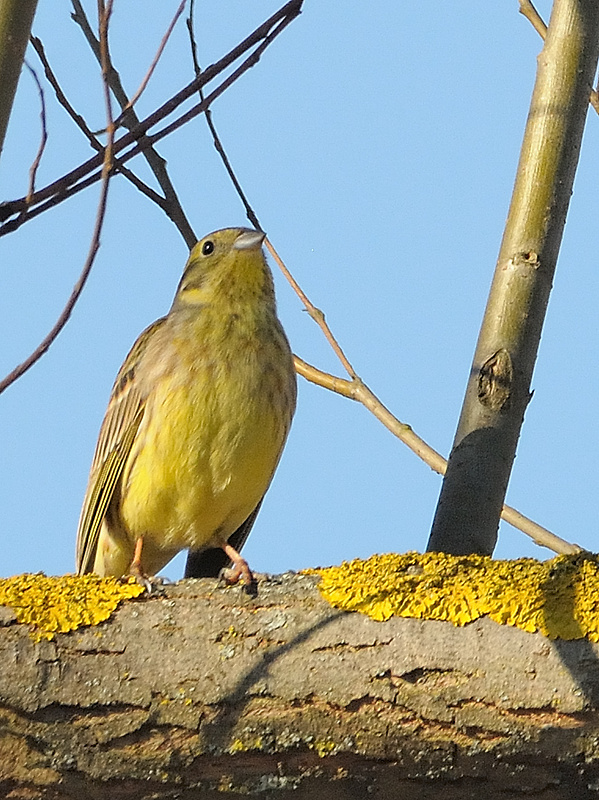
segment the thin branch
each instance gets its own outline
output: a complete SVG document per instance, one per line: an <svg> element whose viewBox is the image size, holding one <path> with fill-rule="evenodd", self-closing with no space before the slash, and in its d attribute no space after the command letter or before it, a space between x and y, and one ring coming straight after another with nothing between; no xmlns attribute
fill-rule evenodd
<svg viewBox="0 0 599 800"><path fill-rule="evenodd" d="M264 40L264 44L252 52L239 67L200 103L184 114L173 123L152 135L148 135L145 141L134 147L122 156L120 160L125 161L147 148L148 144L153 144L163 138L194 117L201 113L236 80L256 63L265 49L301 11L302 0L290 0L242 42L216 63L205 69L200 80L195 79L188 85L140 123L136 129L125 134L114 142L114 153L120 152L147 133L149 129L169 115L195 92L199 84L204 86L234 62L257 42ZM32 199L35 204L44 202L58 193L62 193L87 176L87 186L100 179L100 173L88 176L102 164L100 155L93 157L78 167L36 193ZM0 205L0 220L5 220L13 214L21 212L24 206L24 198ZM21 221L13 220L0 228L0 236L22 225ZM25 220L31 218L32 212L28 211ZM69 196L75 192L70 191Z"/></svg>
<svg viewBox="0 0 599 800"><path fill-rule="evenodd" d="M389 411L379 399L360 379L346 380L322 371L295 355L294 359L296 371L308 381L361 403L393 434L408 447L434 471L441 475L445 474L447 463L446 459L431 447L406 424L402 422ZM501 516L508 523L525 533L537 544L561 554L581 552L582 548L561 538L508 505L504 505Z"/></svg>
<svg viewBox="0 0 599 800"><path fill-rule="evenodd" d="M108 136L114 138L114 131L115 127L112 110L111 97L108 80L108 74L111 62L109 53L108 30L109 22L113 7L113 0L108 0L107 4L102 0L97 0L100 49L100 56L102 72L104 97L107 123L106 129Z"/></svg>
<svg viewBox="0 0 599 800"><path fill-rule="evenodd" d="M204 114L213 139L214 146L218 153L238 195L244 207L247 216L252 225L258 230L264 231L240 184L225 151L213 122L211 109L207 108ZM202 72L198 57L197 46L194 31L195 0L190 0L190 11L186 23L188 31L195 75L199 82ZM203 89L199 84L198 91L201 101L205 100Z"/></svg>
<svg viewBox="0 0 599 800"><path fill-rule="evenodd" d="M164 200L158 203L180 232L189 249L196 243L197 238L180 202L169 175L165 159L149 144L143 151L146 160L164 194ZM133 132L139 124L139 119L130 102L122 84L119 73L111 62L108 77L110 87L121 108L120 123ZM100 61L99 43L93 32L79 0L72 0L74 10L73 19L80 27L96 58ZM164 38L162 47L156 56L153 63L157 64L161 52L180 13L178 12ZM142 137L142 141L147 141L147 137ZM143 192L149 197L148 192Z"/></svg>
<svg viewBox="0 0 599 800"><path fill-rule="evenodd" d="M322 330L324 335L345 369L352 379L360 381L359 377L352 366L332 332L326 321L324 313L314 305L303 291L288 269L270 241L266 237L265 244L278 266L301 300L310 316Z"/></svg>
<svg viewBox="0 0 599 800"><path fill-rule="evenodd" d="M31 36L30 41L38 56L43 66L46 78L54 90L56 99L86 137L92 148L98 152L103 152L104 147L87 125L85 120L74 108L69 102L60 85L57 78L52 69L45 52L43 44L39 38ZM114 159L114 172L118 172L128 179L136 188L168 213L167 201L139 178L119 160Z"/></svg>
<svg viewBox="0 0 599 800"><path fill-rule="evenodd" d="M187 0L182 0L162 39L154 58L140 86L122 110L122 115L133 107L145 89L155 69L178 20L184 9ZM117 124L120 122L117 119Z"/></svg>
<svg viewBox="0 0 599 800"><path fill-rule="evenodd" d="M265 238L265 245L275 260L288 281L301 300L309 314L321 328L327 340L351 378L357 378L357 374L333 334L326 321L324 313L313 304L290 273L269 240ZM263 230L256 214L248 200L235 173L213 122L211 112L207 109L205 116L213 138L214 145L222 160L226 170L243 204L250 222L259 230ZM201 75L193 24L194 0L191 0L189 16L187 22L193 61L196 76L199 80ZM201 86L198 90L201 100L205 100Z"/></svg>
<svg viewBox="0 0 599 800"><path fill-rule="evenodd" d="M195 106L172 123L154 134L143 136L139 134L172 112L173 108L165 106L180 105L179 98L174 98L140 124L136 130L123 135L114 145L115 153L132 144L138 136L141 142L119 158L120 163L127 161L147 149L148 146L164 138L202 112L236 80L255 63L254 53L244 61L240 67L226 79L201 103ZM48 208L61 202L81 189L87 187L101 178L101 171L88 175L93 170L98 168L102 162L99 155L89 159L74 170L35 193L32 202L37 203L48 200L43 209ZM27 214L6 223L0 227L0 236L10 233L39 213L35 208L27 209ZM0 221L26 208L25 198L0 205ZM76 183L82 179L82 184Z"/></svg>
<svg viewBox="0 0 599 800"><path fill-rule="evenodd" d="M106 213L108 191L113 165L113 153L114 125L112 120L109 95L105 92L107 115L107 142L104 154L100 192L98 207L92 238L86 260L80 275L67 302L54 326L32 354L8 374L0 383L0 393L17 380L46 353L68 321L86 283L100 246L100 237ZM109 11L103 15L106 31L103 35L107 35L107 28L109 15Z"/></svg>
<svg viewBox="0 0 599 800"><path fill-rule="evenodd" d="M0 226L0 236L4 236L18 229L24 223L34 218L97 182L103 177L101 168L98 172L94 173L73 186L67 186L61 191L55 195L50 197L47 201L27 210L25 214L9 221ZM0 204L0 219L1 217L2 204ZM20 204L25 201L19 201Z"/></svg>
<svg viewBox="0 0 599 800"><path fill-rule="evenodd" d="M35 181L37 173L47 142L48 137L46 121L46 109L44 92L35 70L29 64L25 59L24 64L30 72L36 84L40 99L40 109L41 131L40 144L35 158L30 168L30 174L29 187L26 201L28 204L35 191Z"/></svg>
<svg viewBox="0 0 599 800"><path fill-rule="evenodd" d="M547 31L547 26L531 1L532 0L519 0L519 10L522 15L526 17L533 26L539 35L544 39Z"/></svg>
<svg viewBox="0 0 599 800"><path fill-rule="evenodd" d="M39 38L32 35L30 41L44 69L45 76L53 89L58 102L65 110L86 137L93 148L98 151L102 151L103 147L95 135L87 125L85 120L74 108L69 102L60 85L57 78L52 69L48 59L42 42Z"/></svg>
<svg viewBox="0 0 599 800"><path fill-rule="evenodd" d="M7 222L0 227L0 236L7 235L20 227L23 223L36 217L82 191L100 180L103 172L99 170L73 186L67 186L62 191L51 197L46 201L28 210L24 221L20 216ZM122 163L122 158L118 162L115 158L113 172L121 172L138 188L154 202L163 207L165 200L137 178L134 173L126 170ZM165 207L164 211L168 216L168 211Z"/></svg>
<svg viewBox="0 0 599 800"><path fill-rule="evenodd" d="M123 165L120 159L114 159L114 173L120 173L136 188L164 211L167 216L172 220L169 203L165 198L149 186L137 176L134 172Z"/></svg>
<svg viewBox="0 0 599 800"><path fill-rule="evenodd" d="M519 0L519 11L529 21L544 41L547 33L547 26L534 5L530 0ZM595 89L591 89L589 100L595 111L599 114L599 94Z"/></svg>
<svg viewBox="0 0 599 800"><path fill-rule="evenodd" d="M161 206L178 229L190 250L197 240L196 236L183 209L168 173L166 162L155 149L148 144L143 151L144 156L155 176L164 193L166 204ZM119 121L132 132L139 126L139 119L132 107L117 71L112 64L109 76L109 81L112 91L122 110ZM98 43L81 4L79 0L72 0L74 11L72 18L80 27L93 52L99 60L99 48ZM183 1L169 29L162 40L165 44L174 25L184 6ZM157 63L160 51L153 63ZM147 142L147 138L143 136L142 140Z"/></svg>
<svg viewBox="0 0 599 800"><path fill-rule="evenodd" d="M239 67L235 70L214 90L201 102L170 124L156 133L148 136L148 140L153 143L167 136L201 113L205 112L216 99L243 74L258 63L263 53L272 42L291 22L299 12L299 9L296 14L283 19L272 30ZM198 85L203 86L213 78L205 78L211 69L210 67L202 73L202 77L198 81ZM126 155L129 157L143 150L143 146L139 144ZM292 0L293 3L304 1L302 0ZM141 124L146 126L147 121ZM196 83L195 79L192 83Z"/></svg>
<svg viewBox="0 0 599 800"><path fill-rule="evenodd" d="M104 99L107 123L106 129L109 139L106 149L111 149L114 138L115 126L113 116L110 90L108 80L108 74L111 62L109 53L108 30L109 23L113 8L113 0L108 0L107 4L102 0L98 0L97 4L98 10L98 22L100 46L100 56L102 71ZM108 169L110 170L112 166L110 159ZM103 165L106 170L106 158Z"/></svg>

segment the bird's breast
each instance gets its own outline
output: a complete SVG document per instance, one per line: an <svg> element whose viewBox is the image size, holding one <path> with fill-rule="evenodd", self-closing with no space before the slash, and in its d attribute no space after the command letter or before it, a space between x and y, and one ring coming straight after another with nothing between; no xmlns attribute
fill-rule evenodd
<svg viewBox="0 0 599 800"><path fill-rule="evenodd" d="M267 343L264 348L238 349L227 356L209 357L204 353L194 360L187 356L161 373L147 397L145 414L123 478L120 515L131 537L144 535L169 548L199 547L223 543L254 509L269 485L286 437L293 409L289 360Z"/></svg>

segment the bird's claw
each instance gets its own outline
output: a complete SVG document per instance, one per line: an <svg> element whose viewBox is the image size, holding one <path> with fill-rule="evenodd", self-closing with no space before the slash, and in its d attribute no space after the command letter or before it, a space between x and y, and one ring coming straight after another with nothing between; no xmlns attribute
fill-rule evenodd
<svg viewBox="0 0 599 800"><path fill-rule="evenodd" d="M243 578L242 588L245 593L253 597L258 596L257 583L247 563L244 560L245 570L242 565L238 563L229 568L223 568L219 574L219 580L226 585L235 585Z"/></svg>

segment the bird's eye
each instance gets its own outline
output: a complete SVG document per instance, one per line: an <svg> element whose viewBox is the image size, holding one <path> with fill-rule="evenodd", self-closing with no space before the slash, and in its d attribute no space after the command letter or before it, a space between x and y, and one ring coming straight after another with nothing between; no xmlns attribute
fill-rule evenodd
<svg viewBox="0 0 599 800"><path fill-rule="evenodd" d="M213 241L209 240L205 242L204 243L201 251L203 255L210 255L214 250L214 245Z"/></svg>

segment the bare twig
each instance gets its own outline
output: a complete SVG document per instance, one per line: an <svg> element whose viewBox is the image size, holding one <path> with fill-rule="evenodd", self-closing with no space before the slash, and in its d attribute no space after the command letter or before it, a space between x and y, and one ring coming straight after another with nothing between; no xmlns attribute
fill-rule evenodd
<svg viewBox="0 0 599 800"><path fill-rule="evenodd" d="M301 300L309 314L321 328L326 338L351 378L357 378L355 371L343 351L326 322L324 313L313 305L286 267L271 243L267 238L264 243L292 287ZM263 230L256 214L248 200L234 171L212 119L212 114L208 108L205 113L206 120L212 135L215 147L221 158L228 174L244 206L248 218L255 228ZM193 17L195 1L191 0L189 16L187 22L194 68L198 82L202 74L197 53L197 46L194 33ZM201 85L198 89L201 100L205 100Z"/></svg>
<svg viewBox="0 0 599 800"><path fill-rule="evenodd" d="M148 142L143 151L144 156L164 194L164 200L158 203L178 229L190 250L196 242L197 238L180 202L167 170L166 161ZM131 131L135 130L139 123L139 119L132 107L123 86L118 72L111 63L109 70L109 84L122 112L118 121ZM78 24L95 56L100 61L99 43L91 27L79 0L72 0L74 11L72 18ZM147 141L147 137L142 137L141 141ZM158 56L153 60L157 64ZM162 40L166 42L168 35Z"/></svg>
<svg viewBox="0 0 599 800"><path fill-rule="evenodd" d="M544 21L531 1L532 0L519 0L519 10L531 23L535 29L543 39L545 38L547 27Z"/></svg>
<svg viewBox="0 0 599 800"><path fill-rule="evenodd" d="M32 35L30 38L30 42L42 64L46 78L52 87L57 100L84 134L93 148L98 151L102 151L103 147L92 131L91 131L83 117L79 114L75 110L66 97L52 69L48 59L42 42L39 38Z"/></svg>
<svg viewBox="0 0 599 800"><path fill-rule="evenodd" d="M261 44L257 46L241 65L235 70L214 90L201 102L170 124L156 133L148 137L149 141L154 142L167 136L203 112L231 85L249 69L257 64L265 50L274 40L291 22L300 12L299 8L296 13L282 19L264 38ZM199 86L203 86L209 81L205 78L211 69L209 66L202 74L198 82ZM137 145L128 155L135 154L143 149L141 145ZM290 0L295 6L304 0Z"/></svg>
<svg viewBox="0 0 599 800"><path fill-rule="evenodd" d="M50 197L47 201L27 210L24 219L20 216L14 219L10 220L0 227L0 236L6 235L21 227L21 225L39 215L99 181L102 177L102 171L99 170L73 186L68 185L55 195ZM24 201L19 201L19 208ZM0 204L0 213L2 209L2 204Z"/></svg>
<svg viewBox="0 0 599 800"><path fill-rule="evenodd" d="M311 382L363 404L384 426L407 446L433 470L442 476L446 473L447 460L416 434L410 426L402 422L390 412L373 392L359 379L348 380L331 375L316 368L295 355L294 359L297 372ZM577 545L569 543L508 505L503 505L502 519L531 537L535 543L562 554L581 552L581 548Z"/></svg>
<svg viewBox="0 0 599 800"><path fill-rule="evenodd" d="M547 31L547 26L534 5L531 0L519 0L519 11L533 26L544 41ZM595 89L591 89L589 100L595 111L599 114L599 95Z"/></svg>
<svg viewBox="0 0 599 800"><path fill-rule="evenodd" d="M37 173L46 145L48 137L46 122L46 113L45 98L42 86L35 71L25 59L24 64L30 72L36 84L40 99L40 109L41 131L40 144L35 158L30 169L30 174L29 187L26 200L28 204L35 191L35 181Z"/></svg>
<svg viewBox="0 0 599 800"><path fill-rule="evenodd" d="M140 86L122 110L122 114L133 107L145 89L154 71L178 20L184 9L187 0L182 0L163 37L153 60Z"/></svg>
<svg viewBox="0 0 599 800"><path fill-rule="evenodd" d="M126 161L146 148L163 138L194 117L201 113L236 80L256 63L265 49L301 11L302 0L290 0L286 4L261 25L255 31L220 60L203 71L199 83L203 86L212 80L258 42L264 40L263 44L254 50L233 73L229 76L199 104L195 106L174 122L152 135L148 135L143 143L134 147L121 157L121 161ZM87 186L100 179L101 173L90 174L102 164L102 158L97 155L36 193L31 201L36 204L54 198L54 204L78 191L73 185L85 179ZM142 121L136 129L125 134L114 142L114 153L120 152L147 133L149 129L169 115L197 90L199 80L195 79L190 84ZM20 213L24 206L24 198L0 205L0 220L5 220L15 213ZM4 235L18 227L34 215L33 210L29 210L24 220L12 220L0 228L0 235Z"/></svg>
<svg viewBox="0 0 599 800"><path fill-rule="evenodd" d="M102 71L104 99L107 124L106 128L109 139L107 146L107 150L111 149L114 136L115 124L114 124L110 91L108 79L108 74L111 62L109 53L108 30L109 22L113 7L113 0L97 0L100 49L100 56ZM112 166L111 161L112 155L109 153L109 159L104 159L104 169L111 170Z"/></svg>
<svg viewBox="0 0 599 800"><path fill-rule="evenodd" d="M327 323L323 312L312 303L291 274L270 241L266 239L265 244L278 266L301 300L312 319L318 324L329 343L345 369L352 379L359 381L359 377L340 346Z"/></svg>
<svg viewBox="0 0 599 800"><path fill-rule="evenodd" d="M213 138L213 144L219 155L234 187L243 205L249 220L256 229L262 231L262 227L243 190L242 186L238 180L222 144L212 119L212 110L208 107L204 113L208 126ZM194 32L194 22L195 0L190 0L190 11L186 23L189 35L192 58L195 73L198 83L202 72L197 51L197 45ZM198 91L201 101L205 100L203 89L199 84Z"/></svg>
<svg viewBox="0 0 599 800"><path fill-rule="evenodd" d="M104 147L91 130L82 116L78 114L68 100L61 87L56 76L53 71L46 55L43 44L39 38L32 36L30 40L44 68L46 78L54 90L56 99L83 133L94 150L102 152ZM118 159L114 159L114 172L118 172L128 179L135 187L163 209L168 214L167 201L139 178Z"/></svg>
<svg viewBox="0 0 599 800"><path fill-rule="evenodd" d="M96 218L90 246L86 260L80 275L66 304L57 321L51 330L31 355L0 382L0 394L19 378L45 354L66 324L82 292L88 278L100 245L100 237L105 217L109 184L113 165L113 151L114 129L111 112L109 95L105 86L105 96L107 116L107 139L102 170L102 180ZM100 16L101 37L106 39L111 6L110 1L107 8L103 9L103 1L99 0L99 7L104 11Z"/></svg>

